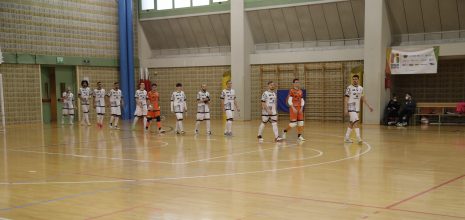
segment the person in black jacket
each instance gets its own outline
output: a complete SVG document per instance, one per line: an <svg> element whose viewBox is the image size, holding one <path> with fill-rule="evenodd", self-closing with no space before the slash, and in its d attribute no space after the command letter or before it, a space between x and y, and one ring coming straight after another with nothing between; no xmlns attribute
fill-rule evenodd
<svg viewBox="0 0 465 220"><path fill-rule="evenodd" d="M383 121L385 125L393 125L397 122L399 114L400 106L401 106L397 99L397 95L395 94L394 93L391 99L386 107L384 114L384 118Z"/></svg>
<svg viewBox="0 0 465 220"><path fill-rule="evenodd" d="M414 114L416 107L416 101L415 101L410 93L407 93L406 92L404 105L403 105L399 114L399 119L400 117L399 123L398 121L397 126L404 127L402 126L407 126L411 116Z"/></svg>

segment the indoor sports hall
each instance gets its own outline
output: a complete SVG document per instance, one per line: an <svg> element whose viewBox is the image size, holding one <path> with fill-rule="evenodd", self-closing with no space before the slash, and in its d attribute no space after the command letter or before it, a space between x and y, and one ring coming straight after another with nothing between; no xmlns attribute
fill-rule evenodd
<svg viewBox="0 0 465 220"><path fill-rule="evenodd" d="M432 220L465 219L465 0L0 0L0 220L23 219L184 219L205 220L374 219L379 220L421 219Z"/></svg>

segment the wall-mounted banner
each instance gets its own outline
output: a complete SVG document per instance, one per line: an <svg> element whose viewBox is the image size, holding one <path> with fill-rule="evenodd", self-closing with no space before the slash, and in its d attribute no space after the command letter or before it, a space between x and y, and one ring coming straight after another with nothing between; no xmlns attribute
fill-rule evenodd
<svg viewBox="0 0 465 220"><path fill-rule="evenodd" d="M438 68L439 48L440 47L436 46L431 48L420 50L400 50L388 48L386 57L387 61L386 65L387 69L387 73L394 74L428 74L437 73Z"/></svg>

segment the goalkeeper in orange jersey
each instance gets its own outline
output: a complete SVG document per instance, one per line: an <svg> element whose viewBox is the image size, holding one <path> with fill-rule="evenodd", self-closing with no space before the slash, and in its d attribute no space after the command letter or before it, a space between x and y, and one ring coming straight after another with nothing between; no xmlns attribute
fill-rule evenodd
<svg viewBox="0 0 465 220"><path fill-rule="evenodd" d="M305 102L303 98L303 92L300 88L299 78L298 80L297 78L293 80L293 86L294 87L289 90L289 94L287 98L287 103L289 106L290 118L290 122L288 126L283 132L282 138L285 139L286 137L287 132L292 128L297 127L298 140L301 141L305 141L305 140L302 135L304 128L304 121L303 108L305 104Z"/></svg>
<svg viewBox="0 0 465 220"><path fill-rule="evenodd" d="M146 130L149 130L150 125L152 120L156 120L159 134L160 133L165 133L165 130L162 129L161 124L161 119L159 101L159 94L157 90L157 83L156 85L155 83L151 85L151 89L148 93L148 99L149 103L148 104L148 108L147 121Z"/></svg>

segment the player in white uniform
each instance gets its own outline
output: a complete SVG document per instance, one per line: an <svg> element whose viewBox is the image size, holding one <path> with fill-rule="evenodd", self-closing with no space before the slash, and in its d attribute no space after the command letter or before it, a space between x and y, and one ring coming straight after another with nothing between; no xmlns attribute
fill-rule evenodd
<svg viewBox="0 0 465 220"><path fill-rule="evenodd" d="M282 139L279 135L278 125L277 102L277 95L275 91L276 86L274 82L270 81L269 83L268 81L268 90L263 93L262 96L261 100L262 106L262 122L259 127L258 134L258 138L259 142L263 142L263 139L262 134L266 123L271 122L273 129L273 130L275 137L275 141L278 142L282 140Z"/></svg>
<svg viewBox="0 0 465 220"><path fill-rule="evenodd" d="M176 87L176 91L173 92L171 98L171 113L175 113L177 121L176 124L176 128L175 130L176 134L183 134L185 133L183 127L183 112L187 112L186 97L185 93L182 90L182 84L177 82Z"/></svg>
<svg viewBox="0 0 465 220"><path fill-rule="evenodd" d="M105 108L106 102L105 104L105 99L106 93L104 88L103 90L102 84L101 82L97 82L97 89L94 89L93 95L94 99L94 106L96 110L97 116L97 126L100 128L104 127L103 126L103 121L105 112Z"/></svg>
<svg viewBox="0 0 465 220"><path fill-rule="evenodd" d="M350 116L350 120L345 137L345 143L353 143L349 136L354 128L359 143L363 142L360 135L360 130L358 126L360 107L361 109L361 102L367 105L371 113L373 109L368 103L364 95L363 91L363 87L359 85L359 76L355 74L352 78L353 82L352 85L348 86L345 93L345 102L344 106L345 106L344 112Z"/></svg>
<svg viewBox="0 0 465 220"><path fill-rule="evenodd" d="M90 126L89 114L90 106L90 98L92 94L92 90L88 87L88 82L87 80L83 80L82 82L81 80L81 87L79 90L78 95L81 103L81 107L83 114L81 125L86 125Z"/></svg>
<svg viewBox="0 0 465 220"><path fill-rule="evenodd" d="M109 124L110 129L119 129L118 124L119 119L121 116L121 109L124 104L122 92L119 88L119 82L115 82L114 84L114 88L109 91L107 95L109 98L111 110L110 126Z"/></svg>
<svg viewBox="0 0 465 220"><path fill-rule="evenodd" d="M145 90L145 86L144 82L139 84L139 88L135 93L136 105L136 109L134 114L135 116L132 127L132 129L135 129L136 124L139 118L143 116L143 124L145 131L147 131L146 126L147 128L147 115L148 111L147 100L147 91Z"/></svg>
<svg viewBox="0 0 465 220"><path fill-rule="evenodd" d="M199 128L200 122L205 120L206 121L207 133L209 135L211 135L210 124L210 108L209 110L210 95L208 91L207 90L207 86L206 84L202 84L201 89L197 94L197 120L195 126L195 134L199 134Z"/></svg>
<svg viewBox="0 0 465 220"><path fill-rule="evenodd" d="M64 124L65 119L68 115L70 117L69 120L69 124L71 124L72 126L74 119L74 95L71 91L70 87L67 87L65 92L63 92L62 97L61 99L63 103L62 116L62 124Z"/></svg>
<svg viewBox="0 0 465 220"><path fill-rule="evenodd" d="M226 122L224 135L227 136L232 136L232 123L234 119L234 112L236 109L239 113L240 109L239 110L238 106L234 89L232 89L232 83L229 79L229 81L227 81L227 89L223 90L220 98L223 99L223 110L225 111L226 117Z"/></svg>

